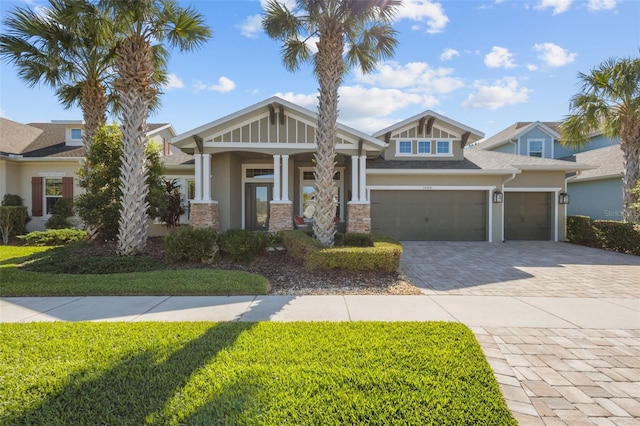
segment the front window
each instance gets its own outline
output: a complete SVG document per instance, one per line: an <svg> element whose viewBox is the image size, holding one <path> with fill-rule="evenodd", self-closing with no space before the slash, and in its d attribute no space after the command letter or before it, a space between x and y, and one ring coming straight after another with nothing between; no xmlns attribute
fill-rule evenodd
<svg viewBox="0 0 640 426"><path fill-rule="evenodd" d="M315 180L313 171L309 170L301 170L301 178L300 214L304 219L308 221L312 220L315 209L316 202L315 185ZM343 217L342 213L343 205L342 199L343 179L343 175L342 171L336 171L334 175L333 200L336 210L336 217Z"/></svg>
<svg viewBox="0 0 640 426"><path fill-rule="evenodd" d="M79 140L82 139L82 130L80 129L71 129L71 139L75 140Z"/></svg>
<svg viewBox="0 0 640 426"><path fill-rule="evenodd" d="M62 178L45 178L45 214L49 215L53 214L53 210L54 206L62 197Z"/></svg>
<svg viewBox="0 0 640 426"><path fill-rule="evenodd" d="M431 142L429 141L418 141L418 153L421 154L430 154L431 152Z"/></svg>
<svg viewBox="0 0 640 426"><path fill-rule="evenodd" d="M451 143L450 145L450 141L437 141L437 147L436 145L437 150L437 154L449 154L451 153L450 149Z"/></svg>
<svg viewBox="0 0 640 426"><path fill-rule="evenodd" d="M411 141L399 141L398 152L401 154L411 154L412 152Z"/></svg>
<svg viewBox="0 0 640 426"><path fill-rule="evenodd" d="M529 141L529 156L534 157L540 157L540 159L543 155L543 141L539 141L535 140L537 141Z"/></svg>

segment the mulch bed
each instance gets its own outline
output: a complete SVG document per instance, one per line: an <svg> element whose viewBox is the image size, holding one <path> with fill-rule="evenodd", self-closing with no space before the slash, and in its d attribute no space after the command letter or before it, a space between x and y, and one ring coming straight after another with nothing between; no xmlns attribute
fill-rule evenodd
<svg viewBox="0 0 640 426"><path fill-rule="evenodd" d="M208 265L200 263L188 263L168 264L161 238L149 238L145 252L141 255L153 257L174 269L205 268L232 270L240 270L259 274L267 278L271 285L270 294L279 295L320 295L325 294L418 295L423 293L412 284L408 278L401 273L389 273L373 271L351 272L340 270L308 272L290 257L285 250L270 250L249 264L240 263L223 260L213 265ZM111 256L115 255L116 245L113 241L109 243L90 243L75 255L88 257L101 256Z"/></svg>

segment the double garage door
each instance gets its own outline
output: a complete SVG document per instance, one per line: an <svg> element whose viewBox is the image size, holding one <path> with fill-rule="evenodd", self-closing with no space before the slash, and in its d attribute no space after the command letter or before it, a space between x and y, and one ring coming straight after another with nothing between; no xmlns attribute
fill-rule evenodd
<svg viewBox="0 0 640 426"><path fill-rule="evenodd" d="M400 240L459 241L488 241L487 228L487 191L383 190L372 190L371 195L371 219L373 232L392 236ZM504 198L504 208L505 240L553 240L551 215L552 209L552 193L544 192L506 192Z"/></svg>
<svg viewBox="0 0 640 426"><path fill-rule="evenodd" d="M391 190L377 191L373 190L371 194L371 219L373 232L392 236L400 240L462 241L487 241L487 191L413 191Z"/></svg>

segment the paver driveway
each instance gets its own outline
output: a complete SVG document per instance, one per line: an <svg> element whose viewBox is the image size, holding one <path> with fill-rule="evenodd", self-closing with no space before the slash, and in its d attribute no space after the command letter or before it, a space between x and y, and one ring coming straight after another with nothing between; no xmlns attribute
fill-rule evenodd
<svg viewBox="0 0 640 426"><path fill-rule="evenodd" d="M483 296L501 296L521 303L535 300L537 307L546 307L548 313L553 314L554 303L574 307L580 317L582 326L567 328L472 327L493 369L509 407L521 425L578 425L587 424L610 425L640 425L640 257L619 254L562 243L544 242L511 242L500 244L461 242L403 242L402 271L437 302L437 295L476 295L480 304ZM615 315L621 310L631 322L622 329L587 327L589 316L594 319L593 324L607 324L605 315ZM610 302L611 309L606 312L595 312L589 308L597 303L593 298Z"/></svg>
<svg viewBox="0 0 640 426"><path fill-rule="evenodd" d="M556 242L525 241L500 243L464 242L423 242L407 241L403 243L402 271L408 275L415 285L422 288L425 294L445 294L559 297L595 297L640 298L640 257Z"/></svg>

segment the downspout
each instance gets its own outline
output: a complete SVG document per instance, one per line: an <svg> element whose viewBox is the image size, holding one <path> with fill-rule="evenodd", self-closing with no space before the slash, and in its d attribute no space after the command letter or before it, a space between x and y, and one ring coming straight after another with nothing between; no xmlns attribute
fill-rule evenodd
<svg viewBox="0 0 640 426"><path fill-rule="evenodd" d="M511 176L505 179L501 182L501 191L503 194L503 203L501 203L501 239L504 244L505 240L504 229L505 228L504 207L504 206L506 199L505 192L504 187L505 189L505 184L509 182L515 178L517 174L521 173L521 169L517 171L512 173Z"/></svg>
<svg viewBox="0 0 640 426"><path fill-rule="evenodd" d="M565 242L567 239L567 223L568 211L568 207L569 206L565 205L565 212L563 224L564 236ZM579 176L581 173L581 171L577 171L575 176L573 176L565 177L565 181L563 191L568 193L568 181L570 178ZM559 196L560 195L556 194L555 200L558 210L560 205L559 202ZM556 240L559 240L558 236L556 236Z"/></svg>

